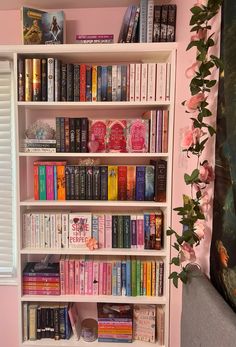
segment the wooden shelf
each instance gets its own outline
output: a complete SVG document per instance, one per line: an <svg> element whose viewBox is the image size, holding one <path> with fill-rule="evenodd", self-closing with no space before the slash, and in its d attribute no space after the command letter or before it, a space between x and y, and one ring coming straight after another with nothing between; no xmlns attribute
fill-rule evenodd
<svg viewBox="0 0 236 347"><path fill-rule="evenodd" d="M97 158L149 158L165 158L169 157L167 153L44 153L40 152L36 153L31 153L19 152L19 157L54 157L52 158L63 157L70 158L77 157L86 158L90 157Z"/></svg>

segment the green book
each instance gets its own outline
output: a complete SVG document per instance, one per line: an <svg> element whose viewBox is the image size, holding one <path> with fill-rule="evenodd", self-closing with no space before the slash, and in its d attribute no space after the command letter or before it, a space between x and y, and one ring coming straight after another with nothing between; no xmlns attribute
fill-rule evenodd
<svg viewBox="0 0 236 347"><path fill-rule="evenodd" d="M42 200L46 200L46 166L44 165L39 165L39 199Z"/></svg>
<svg viewBox="0 0 236 347"><path fill-rule="evenodd" d="M123 217L122 215L118 215L118 221L117 225L118 233L118 248L123 248L124 246L124 241L123 224Z"/></svg>
<svg viewBox="0 0 236 347"><path fill-rule="evenodd" d="M124 242L123 244L124 248L131 248L130 230L130 217L129 215L125 215L124 217L123 215L123 224L124 238Z"/></svg>
<svg viewBox="0 0 236 347"><path fill-rule="evenodd" d="M135 258L132 258L131 263L131 290L132 296L137 296L137 262Z"/></svg>
<svg viewBox="0 0 236 347"><path fill-rule="evenodd" d="M139 259L137 259L136 266L136 285L137 291L136 295L139 296L141 295L141 260Z"/></svg>

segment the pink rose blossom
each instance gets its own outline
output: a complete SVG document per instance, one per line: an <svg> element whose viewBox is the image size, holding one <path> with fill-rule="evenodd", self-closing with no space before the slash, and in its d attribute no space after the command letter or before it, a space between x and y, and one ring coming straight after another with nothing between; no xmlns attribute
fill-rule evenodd
<svg viewBox="0 0 236 347"><path fill-rule="evenodd" d="M207 34L207 30L205 29L199 29L195 34L191 36L190 40L192 41L205 40Z"/></svg>
<svg viewBox="0 0 236 347"><path fill-rule="evenodd" d="M204 94L205 93L199 92L198 94L194 95L187 101L186 102L185 104L188 109L192 112L196 111L199 106L200 106L201 102L203 102L206 98Z"/></svg>
<svg viewBox="0 0 236 347"><path fill-rule="evenodd" d="M182 143L182 147L185 149L187 149L199 142L200 137L204 135L204 133L201 129L192 127L192 129L187 131L184 136Z"/></svg>
<svg viewBox="0 0 236 347"><path fill-rule="evenodd" d="M196 233L199 239L200 240L204 238L205 232L205 226L204 222L203 222L199 220L198 219L194 225L194 226L195 231L194 229L195 235Z"/></svg>
<svg viewBox="0 0 236 347"><path fill-rule="evenodd" d="M210 205L210 199L209 194L205 191L202 195L201 199L201 203L200 208L201 206L201 211L204 213L208 212Z"/></svg>
<svg viewBox="0 0 236 347"><path fill-rule="evenodd" d="M200 181L204 182L205 183L209 183L214 180L214 174L212 166L209 165L208 161L205 161L203 165L202 164L199 170L199 177Z"/></svg>
<svg viewBox="0 0 236 347"><path fill-rule="evenodd" d="M196 261L196 257L194 249L189 244L185 242L181 247L180 256L180 261L183 262L185 261L194 262Z"/></svg>
<svg viewBox="0 0 236 347"><path fill-rule="evenodd" d="M185 75L187 78L193 78L196 73L196 69L199 67L199 63L197 62L196 62L193 64L186 70Z"/></svg>

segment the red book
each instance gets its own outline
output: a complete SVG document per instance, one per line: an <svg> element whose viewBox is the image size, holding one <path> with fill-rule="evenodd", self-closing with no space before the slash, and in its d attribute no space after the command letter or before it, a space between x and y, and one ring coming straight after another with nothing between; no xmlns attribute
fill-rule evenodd
<svg viewBox="0 0 236 347"><path fill-rule="evenodd" d="M39 200L39 184L38 169L39 169L37 165L34 165L34 198L35 200Z"/></svg>
<svg viewBox="0 0 236 347"><path fill-rule="evenodd" d="M106 121L102 120L92 120L90 124L90 141L94 141L98 142L98 149L95 151L98 152L105 152L106 150Z"/></svg>
<svg viewBox="0 0 236 347"><path fill-rule="evenodd" d="M86 64L81 64L80 67L80 101L86 101Z"/></svg>
<svg viewBox="0 0 236 347"><path fill-rule="evenodd" d="M127 152L126 145L126 127L127 125L126 120L108 120L107 123L107 148L109 152Z"/></svg>
<svg viewBox="0 0 236 347"><path fill-rule="evenodd" d="M118 200L127 200L127 166L118 166Z"/></svg>
<svg viewBox="0 0 236 347"><path fill-rule="evenodd" d="M128 121L127 130L127 148L128 152L137 152L139 153L144 152L148 152L149 146L149 122L148 120L140 119L135 119L137 120L132 120Z"/></svg>

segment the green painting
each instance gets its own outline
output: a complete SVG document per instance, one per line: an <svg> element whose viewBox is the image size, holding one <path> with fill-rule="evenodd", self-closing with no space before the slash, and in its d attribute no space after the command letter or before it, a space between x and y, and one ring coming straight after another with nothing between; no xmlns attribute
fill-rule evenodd
<svg viewBox="0 0 236 347"><path fill-rule="evenodd" d="M214 200L213 219L213 226L210 261L210 271L211 279L214 285L233 309L236 313L236 41L235 37L236 33L236 0L228 0L223 3L222 22L221 54L224 64L224 72L220 77L218 104L216 144L216 159Z"/></svg>

